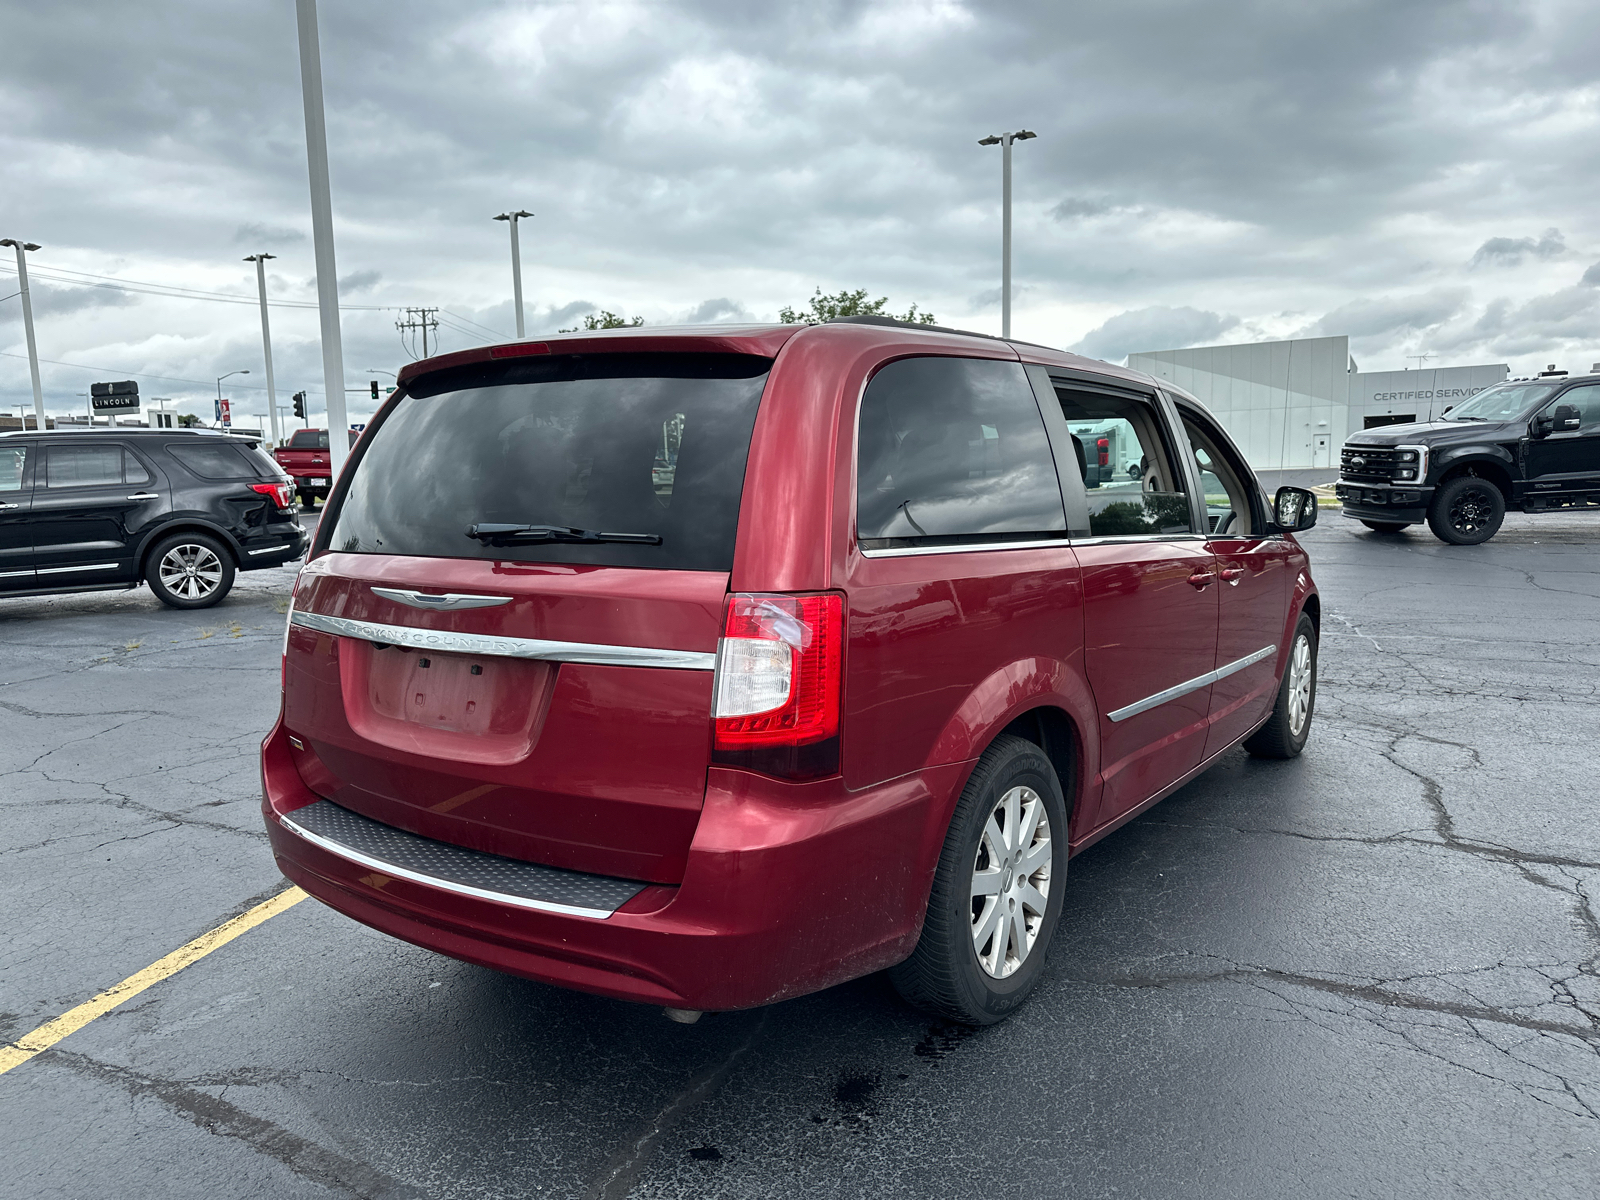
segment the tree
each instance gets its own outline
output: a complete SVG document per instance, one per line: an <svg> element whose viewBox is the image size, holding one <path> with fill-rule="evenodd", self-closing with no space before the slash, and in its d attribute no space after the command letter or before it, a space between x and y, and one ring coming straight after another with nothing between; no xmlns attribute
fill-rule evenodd
<svg viewBox="0 0 1600 1200"><path fill-rule="evenodd" d="M628 320L608 310L601 310L598 314L592 313L584 317L581 326L575 326L569 329L559 329L558 332L562 333L642 326L645 322L643 317L636 316Z"/></svg>
<svg viewBox="0 0 1600 1200"><path fill-rule="evenodd" d="M817 325L839 317L866 315L888 316L912 323L932 325L937 322L932 312L920 311L914 302L905 314L886 314L887 296L868 302L866 289L859 289L853 292L844 290L832 295L824 295L818 287L809 303L809 310L796 310L787 306L780 310L779 319L784 324L803 323L809 325Z"/></svg>
<svg viewBox="0 0 1600 1200"><path fill-rule="evenodd" d="M179 428L191 428L198 427L201 423L199 416L189 413L179 413L176 417L176 422Z"/></svg>

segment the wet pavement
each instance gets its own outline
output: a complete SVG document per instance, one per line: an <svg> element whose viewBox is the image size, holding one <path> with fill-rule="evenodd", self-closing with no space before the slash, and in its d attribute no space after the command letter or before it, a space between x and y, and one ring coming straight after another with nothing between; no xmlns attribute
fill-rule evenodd
<svg viewBox="0 0 1600 1200"><path fill-rule="evenodd" d="M909 1012L878 977L773 1007L676 1026L651 1009L559 991L441 958L370 931L312 901L295 906L0 1077L1 1197L969 1197L1594 1196L1600 1173L1600 846L1595 759L1600 712L1600 518L1514 515L1486 547L1446 547L1419 528L1384 538L1328 512L1306 538L1325 603L1317 727L1302 759L1260 763L1238 753L1071 864L1063 929L1037 996L1007 1023L974 1034ZM289 570L246 574L225 604L201 614L166 611L146 591L0 601L0 1036L14 1039L248 907L280 886L260 825L255 745L273 717Z"/></svg>

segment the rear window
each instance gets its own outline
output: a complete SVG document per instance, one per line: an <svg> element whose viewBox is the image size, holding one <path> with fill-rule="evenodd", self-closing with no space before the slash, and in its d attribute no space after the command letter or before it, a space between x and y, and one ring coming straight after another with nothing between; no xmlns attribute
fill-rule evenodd
<svg viewBox="0 0 1600 1200"><path fill-rule="evenodd" d="M754 356L699 354L620 354L546 357L469 367L425 377L366 433L363 452L333 522L326 548L346 552L717 571L731 570L741 488L756 412L771 360ZM660 544L538 542L489 545L468 536L469 527L482 524L520 524L659 536Z"/></svg>
<svg viewBox="0 0 1600 1200"><path fill-rule="evenodd" d="M292 435L287 448L298 450L328 449L330 444L327 431L307 430L299 430Z"/></svg>
<svg viewBox="0 0 1600 1200"><path fill-rule="evenodd" d="M166 451L191 472L202 479L213 480L232 480L255 477L260 474L247 452L230 444L229 443L167 444Z"/></svg>

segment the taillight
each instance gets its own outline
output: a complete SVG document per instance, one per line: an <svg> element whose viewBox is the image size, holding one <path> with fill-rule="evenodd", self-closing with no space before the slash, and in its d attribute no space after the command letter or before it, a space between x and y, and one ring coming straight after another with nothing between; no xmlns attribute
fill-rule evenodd
<svg viewBox="0 0 1600 1200"><path fill-rule="evenodd" d="M1103 467L1109 465L1109 442L1108 438L1097 438L1098 464Z"/></svg>
<svg viewBox="0 0 1600 1200"><path fill-rule="evenodd" d="M289 483L279 482L277 483L256 483L250 485L252 491L272 498L277 507L281 509L290 508L292 496L292 487Z"/></svg>
<svg viewBox="0 0 1600 1200"><path fill-rule="evenodd" d="M729 598L724 634L718 646L713 703L713 761L786 778L813 778L837 773L839 766L839 734L843 655L843 599L837 595L737 594Z"/></svg>

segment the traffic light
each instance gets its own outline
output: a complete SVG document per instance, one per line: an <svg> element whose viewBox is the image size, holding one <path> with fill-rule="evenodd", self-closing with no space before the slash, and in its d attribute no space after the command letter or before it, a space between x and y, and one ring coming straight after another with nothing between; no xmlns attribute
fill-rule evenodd
<svg viewBox="0 0 1600 1200"><path fill-rule="evenodd" d="M294 394L293 399L293 411L296 418L305 419L307 414L306 407L306 393L302 391Z"/></svg>
<svg viewBox="0 0 1600 1200"><path fill-rule="evenodd" d="M375 400L379 398L379 382L376 380L370 380L371 398Z"/></svg>

